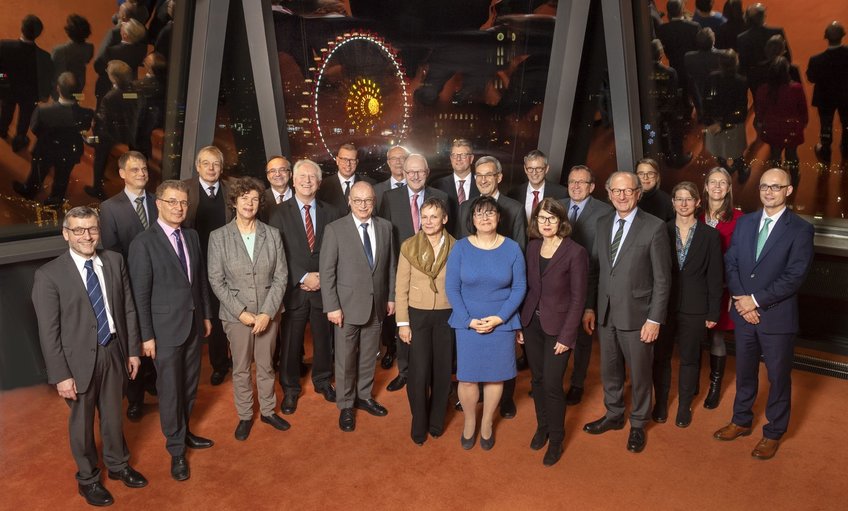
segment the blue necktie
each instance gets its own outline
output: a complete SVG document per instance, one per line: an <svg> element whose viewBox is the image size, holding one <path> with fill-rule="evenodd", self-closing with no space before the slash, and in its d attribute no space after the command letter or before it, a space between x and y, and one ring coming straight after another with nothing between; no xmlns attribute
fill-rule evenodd
<svg viewBox="0 0 848 511"><path fill-rule="evenodd" d="M176 229L173 233L176 243L178 256L180 260L182 269L188 278L188 268L188 264L182 241L180 234L180 229Z"/></svg>
<svg viewBox="0 0 848 511"><path fill-rule="evenodd" d="M363 230L363 239L365 254L369 265L372 270L374 267L374 259L371 245L370 236L368 232L368 223L363 223L360 225Z"/></svg>
<svg viewBox="0 0 848 511"><path fill-rule="evenodd" d="M572 211L569 220L569 222L573 225L576 223L578 210L578 206L576 204L572 206Z"/></svg>
<svg viewBox="0 0 848 511"><path fill-rule="evenodd" d="M86 271L86 287L89 299L92 305L97 321L97 341L99 345L104 346L108 345L111 339L111 334L108 322L103 295L99 280L94 271L92 260L86 260L84 264Z"/></svg>

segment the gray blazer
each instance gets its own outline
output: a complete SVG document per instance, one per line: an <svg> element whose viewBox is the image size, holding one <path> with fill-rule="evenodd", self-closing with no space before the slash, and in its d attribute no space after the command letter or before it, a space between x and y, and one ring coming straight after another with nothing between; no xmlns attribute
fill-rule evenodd
<svg viewBox="0 0 848 511"><path fill-rule="evenodd" d="M361 240L352 213L326 225L320 252L319 268L322 299L325 313L341 309L344 315L344 322L355 325L363 325L368 323L373 309L380 322L385 318L387 303L394 301L396 270L396 253L391 224L386 220L372 215L376 239L375 265L373 270L369 267Z"/></svg>
<svg viewBox="0 0 848 511"><path fill-rule="evenodd" d="M591 196L590 196L572 228L571 238L585 248L592 258L597 257L594 253L597 224L598 219L604 215L613 212L612 206ZM565 198L560 200L567 212L567 217L571 215L571 198Z"/></svg>
<svg viewBox="0 0 848 511"><path fill-rule="evenodd" d="M255 314L264 313L273 318L282 311L282 300L285 292L288 273L286 258L279 231L259 221L256 224L256 238L254 246L254 256L251 261L235 219L226 225L212 232L209 239L207 272L211 289L220 301L219 317L222 321L239 322L239 315L245 311Z"/></svg>

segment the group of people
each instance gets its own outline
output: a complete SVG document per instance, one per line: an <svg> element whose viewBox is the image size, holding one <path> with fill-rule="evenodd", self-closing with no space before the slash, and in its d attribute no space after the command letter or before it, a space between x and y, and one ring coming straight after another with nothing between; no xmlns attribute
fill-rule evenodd
<svg viewBox="0 0 848 511"><path fill-rule="evenodd" d="M69 41L55 47L49 54L35 42L45 28L38 16L28 15L22 20L19 40L0 40L0 136L10 141L12 149L16 153L30 147L29 130L38 138L31 151L31 170L25 182L13 181L13 189L22 196L31 200L38 195L51 168L55 171L52 188L43 203L54 206L63 204L72 170L80 161L86 142L94 147L94 177L91 185L84 188L86 193L102 200L107 199L102 184L113 146L123 143L151 158L153 130L164 128L167 63L169 57L175 0L144 1L128 0L121 4L112 19L113 27L106 33L98 50L87 40L92 32L89 20L77 14L68 15L64 29ZM93 71L97 74L94 110L80 104L87 77L87 67L93 58ZM15 135L10 137L8 131L16 108L18 114ZM144 71L139 79L139 68Z"/></svg>
<svg viewBox="0 0 848 511"><path fill-rule="evenodd" d="M655 8L654 29L657 38L651 43L654 62L652 95L655 100L664 150L671 166L682 166L691 159L691 153L683 153L684 124L689 121L694 106L696 120L704 129L705 148L731 173L738 172L740 181L745 183L750 173L742 156L747 147L745 124L748 111L748 90L753 104L754 122L758 138L770 146L769 166L782 166L789 170L796 188L801 177L797 149L804 141L804 130L808 122L807 101L798 67L793 63L784 29L766 25L766 7L760 3L752 4L743 12L742 0L726 0L722 14L713 10L714 0L696 0L694 16L686 14L683 0L669 0L666 5L667 22L662 23ZM807 80L814 85L812 103L818 110L821 125L819 142L815 146L816 157L826 166L831 164L834 114L839 111L843 134L848 126L848 90L844 85L848 77L848 49L842 43L846 31L840 22L832 21L824 30L827 49L809 59L806 72ZM848 154L848 139L844 135L840 145L843 158ZM661 62L664 55L668 58L668 67Z"/></svg>
<svg viewBox="0 0 848 511"><path fill-rule="evenodd" d="M793 188L789 173L777 167L763 173L759 188L763 209L744 216L733 207L729 173L719 166L709 172L702 188L688 181L676 185L670 196L659 189L658 163L649 159L639 161L634 172L614 172L604 184L608 202L594 198L595 178L587 166L572 167L565 187L546 179L550 165L542 151L532 150L523 161L528 181L508 196L497 189L503 177L500 161L488 155L476 159L471 142L458 138L451 147L451 174L430 183L427 158L396 145L386 152L391 178L378 184L356 173L358 150L350 143L340 147L335 158L339 173L324 178L317 162L274 156L265 165L269 188L252 176L222 180L223 154L212 145L198 151L195 178L162 181L154 196L145 191L149 176L144 155L131 150L118 161L125 189L96 210L82 206L68 211L62 229L70 250L36 271L33 295L48 378L70 405L70 435L80 492L90 504L108 505L113 499L101 482L94 439L94 411L98 410L107 475L134 488L148 483L131 465L121 426L122 396L128 397L127 416L140 419L145 390L158 394L161 426L174 480L191 476L185 449L208 449L214 441L194 434L190 426L199 381L202 337L208 339L213 385L222 383L230 367L237 416L235 439L247 440L254 422L254 395L259 400L260 421L284 432L291 424L276 413L275 370L280 370L281 414L294 415L300 394L305 326L310 323L313 352L312 387L338 408L340 430L355 431L357 409L378 417L389 413L374 397L374 376L383 338L398 360L398 374L387 390L407 389L411 414L410 437L418 446L443 434L454 372L463 424L460 441L463 449L495 447L495 413L513 418L518 347L528 362L537 425L529 444L532 450L547 448L542 463L554 466L562 456L566 406L581 402L595 332L599 336L605 415L583 427L591 435L625 427L625 367L629 368L632 402L627 450L640 453L647 444L646 424L667 421L674 344L680 351L677 427L686 428L692 421L694 396L699 392L701 343L711 339L710 388L703 407L717 407L726 357L723 332L735 328L737 388L732 421L714 437L726 441L751 433L760 355L764 355L771 385L762 438L751 455L765 460L774 456L789 420L792 352L797 323L797 294L813 258L813 227L785 207ZM571 357L575 365L567 394L562 383Z"/></svg>

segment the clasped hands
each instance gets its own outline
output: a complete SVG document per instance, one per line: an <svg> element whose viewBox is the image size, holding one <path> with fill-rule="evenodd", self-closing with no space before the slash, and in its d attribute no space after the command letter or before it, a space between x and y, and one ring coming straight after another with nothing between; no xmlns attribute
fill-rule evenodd
<svg viewBox="0 0 848 511"><path fill-rule="evenodd" d="M260 334L266 330L270 322L270 316L264 313L254 314L244 310L239 317L239 321L244 325L252 328L251 332L255 335Z"/></svg>
<svg viewBox="0 0 848 511"><path fill-rule="evenodd" d="M302 282L299 286L302 290L310 292L319 291L320 289L320 274L317 272L311 272L307 273Z"/></svg>
<svg viewBox="0 0 848 511"><path fill-rule="evenodd" d="M760 316L757 310L757 306L753 299L752 295L743 295L741 296L732 296L735 308L742 318L746 320L748 323L756 325L760 322Z"/></svg>
<svg viewBox="0 0 848 511"><path fill-rule="evenodd" d="M489 316L479 319L472 319L469 324L469 328L473 329L479 334L486 334L491 332L499 325L503 324L503 321L500 317L492 315L494 316Z"/></svg>

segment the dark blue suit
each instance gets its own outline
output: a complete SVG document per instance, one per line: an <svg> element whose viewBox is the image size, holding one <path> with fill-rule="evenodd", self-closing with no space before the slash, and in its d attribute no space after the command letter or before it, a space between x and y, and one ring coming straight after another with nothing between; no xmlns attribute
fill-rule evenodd
<svg viewBox="0 0 848 511"><path fill-rule="evenodd" d="M797 294L809 270L814 255L813 226L787 209L776 221L758 259L756 255L757 238L763 214L762 210L742 216L738 222L725 258L727 285L732 296L754 295L761 321L756 325L748 324L733 307L730 312L735 324L737 389L732 422L738 425L750 427L753 421L752 407L758 392L758 374L760 355L764 356L770 386L766 410L767 423L763 429L763 437L779 440L786 431L789 419L791 400L791 375L794 341L798 328Z"/></svg>

